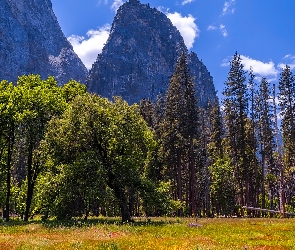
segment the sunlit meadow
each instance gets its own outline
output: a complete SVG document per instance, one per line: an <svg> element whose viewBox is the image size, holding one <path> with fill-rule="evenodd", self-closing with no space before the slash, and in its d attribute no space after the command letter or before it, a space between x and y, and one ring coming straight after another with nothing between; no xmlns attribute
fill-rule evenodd
<svg viewBox="0 0 295 250"><path fill-rule="evenodd" d="M197 220L191 219L167 218L136 219L134 223L124 224L122 225L119 218L99 218L86 221L81 220L63 221L64 222L52 220L47 222L43 222L36 220L26 223L15 220L7 224L3 222L0 225L0 250L13 249L112 249L184 249L295 249L295 219L240 219L236 218L202 219Z"/></svg>

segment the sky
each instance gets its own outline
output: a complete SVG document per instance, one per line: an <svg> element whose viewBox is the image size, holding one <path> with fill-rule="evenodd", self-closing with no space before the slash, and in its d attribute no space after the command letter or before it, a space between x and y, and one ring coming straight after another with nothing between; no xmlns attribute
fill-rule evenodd
<svg viewBox="0 0 295 250"><path fill-rule="evenodd" d="M222 99L222 93L229 69L229 62L236 51L241 57L245 70L252 68L258 80L265 76L270 83L278 83L283 66L287 64L295 71L295 0L164 0L160 1L150 0L139 0L144 4L149 4L166 14L182 35L189 51L194 51L206 66L212 77L218 96ZM74 50L84 63L89 70L101 51L108 37L110 28L118 8L126 1L122 0L52 0L53 8L63 32L73 46Z"/></svg>

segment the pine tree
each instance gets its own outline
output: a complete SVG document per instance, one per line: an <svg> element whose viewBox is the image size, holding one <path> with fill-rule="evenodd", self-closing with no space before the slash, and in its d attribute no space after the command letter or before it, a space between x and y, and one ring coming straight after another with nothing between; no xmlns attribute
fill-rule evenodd
<svg viewBox="0 0 295 250"><path fill-rule="evenodd" d="M153 105L150 99L146 100L147 99L142 99L139 104L140 114L146 122L149 128L153 128L154 127L153 120Z"/></svg>
<svg viewBox="0 0 295 250"><path fill-rule="evenodd" d="M208 106L209 126L210 131L209 134L209 152L210 162L214 161L214 159L221 158L223 155L222 139L224 135L224 131L221 112L219 102L217 98L214 102L209 102Z"/></svg>
<svg viewBox="0 0 295 250"><path fill-rule="evenodd" d="M257 88L255 80L255 75L251 66L249 73L248 87L249 89L249 110L250 116L248 122L249 125L247 131L248 136L247 141L248 149L247 147L248 161L249 159L248 165L249 169L248 173L249 179L249 186L250 204L249 205L257 207L258 205L261 186L261 170L260 172L257 156L257 147L258 149L257 141L257 117L258 113L257 108Z"/></svg>
<svg viewBox="0 0 295 250"><path fill-rule="evenodd" d="M248 109L248 104L247 87L245 83L246 78L240 56L236 52L230 64L230 69L227 80L225 83L225 88L223 94L225 96L223 101L224 111L224 116L226 128L226 137L228 144L228 148L232 163L234 167L234 174L238 188L238 205L244 205L249 203L249 180L247 170L246 140L246 121Z"/></svg>
<svg viewBox="0 0 295 250"><path fill-rule="evenodd" d="M265 192L265 187L267 174L274 174L275 167L274 160L273 156L275 147L273 129L274 131L274 126L272 121L273 117L273 109L272 105L270 101L271 96L270 95L270 86L265 77L263 77L260 84L257 97L257 105L258 121L257 119L258 127L258 132L259 150L261 161L261 168L262 178L261 191L262 203L261 205L264 209L266 204L265 197L266 193ZM271 200L271 208L273 201L273 194L270 198Z"/></svg>
<svg viewBox="0 0 295 250"><path fill-rule="evenodd" d="M186 202L191 214L196 214L197 208L196 199L197 195L196 186L196 175L194 149L194 140L197 134L197 103L194 90L194 82L190 74L188 65L186 52L183 52L180 57L176 65L175 70L170 80L170 84L167 90L163 117L162 128L163 133L162 137L162 141L165 163L166 167L166 171L176 191L173 196L173 198L182 202L186 201ZM179 211L179 215L181 215L182 211ZM187 186L186 190L183 189Z"/></svg>
<svg viewBox="0 0 295 250"><path fill-rule="evenodd" d="M295 164L295 77L291 71L290 66L286 65L281 74L279 82L279 103L281 114L283 117L281 125L282 129L283 142L285 151L284 162L284 169L282 165L281 168L280 181L281 189L280 193L281 199L281 209L284 217L284 209L285 197L286 199L286 203L290 203L292 199L295 188L294 178L295 172L293 168Z"/></svg>
<svg viewBox="0 0 295 250"><path fill-rule="evenodd" d="M284 147L286 151L287 161L288 166L294 165L295 161L295 78L289 66L287 64L281 74L279 82L279 104L282 117L283 115L282 124L282 129L283 135Z"/></svg>

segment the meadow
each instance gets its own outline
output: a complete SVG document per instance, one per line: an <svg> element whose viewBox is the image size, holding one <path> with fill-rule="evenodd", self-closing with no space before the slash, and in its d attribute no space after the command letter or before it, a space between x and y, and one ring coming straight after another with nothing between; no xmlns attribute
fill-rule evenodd
<svg viewBox="0 0 295 250"><path fill-rule="evenodd" d="M40 220L33 220L26 223L19 220L12 220L10 223L0 222L0 250L21 249L29 250L42 249L81 249L85 250L100 249L110 250L123 249L175 249L179 250L186 249L265 249L295 249L295 219L285 219L265 218L261 219L245 218L224 218L202 219L197 220L185 218L137 218L134 223L128 223L124 224L120 223L120 218L93 218L86 221L82 220L61 221L51 220L44 222Z"/></svg>

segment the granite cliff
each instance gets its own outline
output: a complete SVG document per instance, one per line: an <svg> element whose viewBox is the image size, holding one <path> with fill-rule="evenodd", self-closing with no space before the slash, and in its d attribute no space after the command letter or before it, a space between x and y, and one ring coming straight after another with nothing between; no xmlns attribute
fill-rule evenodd
<svg viewBox="0 0 295 250"><path fill-rule="evenodd" d="M113 22L109 38L101 54L99 54L96 61L93 65L86 83L89 91L99 94L110 99L114 96L120 96L129 103L138 103L143 98L149 98L154 100L159 93L165 94L178 57L183 50L187 51L184 41L180 33L167 17L166 15L154 8L152 8L147 4L142 4L137 0L130 0L119 8ZM191 52L188 56L191 73L195 80L197 97L200 106L206 106L207 102L216 98L216 92L213 84L213 80L204 64L200 61L195 53Z"/></svg>
<svg viewBox="0 0 295 250"><path fill-rule="evenodd" d="M0 80L16 81L18 76L25 74L40 74L42 78L46 78L50 75L54 76L57 80L59 84L63 84L72 79L82 82L86 82L87 70L82 62L74 52L72 46L67 40L62 31L52 9L52 5L50 0L0 0L0 65Z"/></svg>

